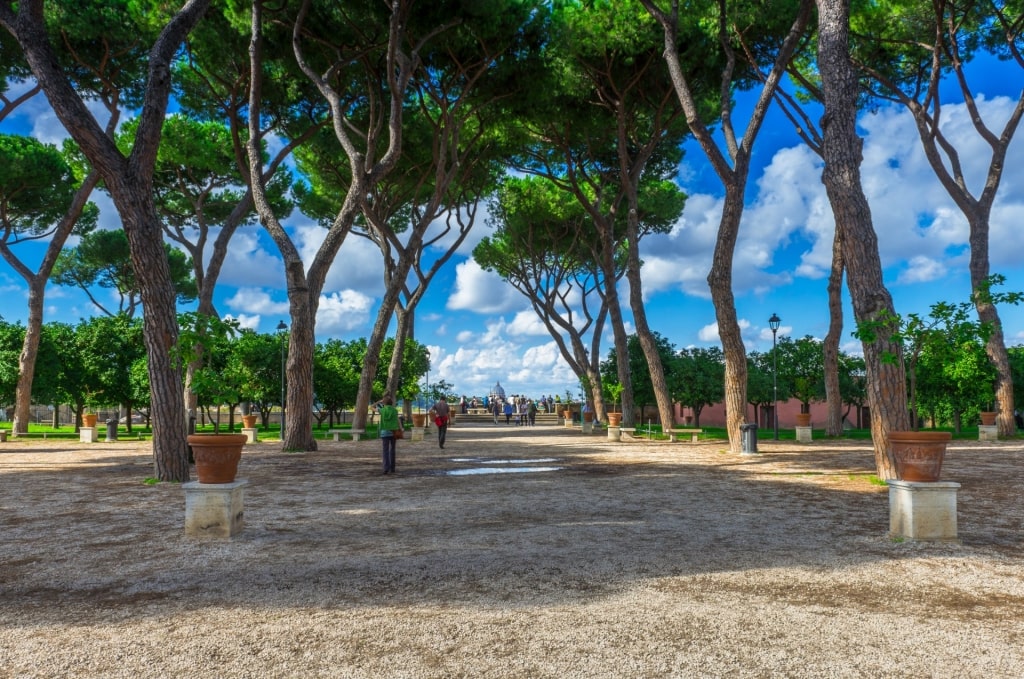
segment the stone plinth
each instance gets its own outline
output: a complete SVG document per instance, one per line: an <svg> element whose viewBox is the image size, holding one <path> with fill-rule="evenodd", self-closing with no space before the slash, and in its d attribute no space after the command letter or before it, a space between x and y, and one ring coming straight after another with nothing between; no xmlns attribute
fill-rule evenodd
<svg viewBox="0 0 1024 679"><path fill-rule="evenodd" d="M998 425L979 425L978 429L979 435L979 441L998 441Z"/></svg>
<svg viewBox="0 0 1024 679"><path fill-rule="evenodd" d="M808 443L812 442L812 427L808 426L796 426L795 429L796 437L796 441L802 443Z"/></svg>
<svg viewBox="0 0 1024 679"><path fill-rule="evenodd" d="M0 429L0 443L5 442L7 441L8 431L9 430L4 429Z"/></svg>
<svg viewBox="0 0 1024 679"><path fill-rule="evenodd" d="M244 479L239 479L231 483L223 484L206 484L195 481L182 484L185 494L185 533L192 537L207 537L228 538L242 532L244 512L243 508L244 488L249 482Z"/></svg>
<svg viewBox="0 0 1024 679"><path fill-rule="evenodd" d="M240 432L246 436L246 443L256 443L258 440L257 436L258 430L257 428L242 428Z"/></svg>
<svg viewBox="0 0 1024 679"><path fill-rule="evenodd" d="M616 426L609 426L607 430L607 438L609 441L613 441L617 442L621 441L621 431L620 427Z"/></svg>
<svg viewBox="0 0 1024 679"><path fill-rule="evenodd" d="M594 426L592 421L584 421L582 424L582 433L587 434L592 434L593 432Z"/></svg>
<svg viewBox="0 0 1024 679"><path fill-rule="evenodd" d="M89 443L94 443L98 441L98 432L96 427L80 427L80 442Z"/></svg>
<svg viewBox="0 0 1024 679"><path fill-rule="evenodd" d="M957 541L957 494L960 484L953 482L915 482L892 480L887 482L889 487L890 521L890 534L895 537L901 537L916 540L949 541Z"/></svg>
<svg viewBox="0 0 1024 679"><path fill-rule="evenodd" d="M416 441L423 441L425 437L425 427L416 427L414 426L411 430L411 440L415 442Z"/></svg>

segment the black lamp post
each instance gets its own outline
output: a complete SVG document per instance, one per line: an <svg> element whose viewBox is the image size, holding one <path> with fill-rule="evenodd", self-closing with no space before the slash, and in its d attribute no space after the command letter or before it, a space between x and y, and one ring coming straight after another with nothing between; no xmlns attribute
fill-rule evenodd
<svg viewBox="0 0 1024 679"><path fill-rule="evenodd" d="M283 320L275 327L281 334L281 395L280 399L281 407L281 438L283 443L285 430L285 363L285 349L284 332L288 327Z"/></svg>
<svg viewBox="0 0 1024 679"><path fill-rule="evenodd" d="M779 424L777 410L778 397L777 392L777 364L776 341L777 332L780 326L781 320L774 312L768 321L773 334L773 408L774 430L774 440L779 440Z"/></svg>

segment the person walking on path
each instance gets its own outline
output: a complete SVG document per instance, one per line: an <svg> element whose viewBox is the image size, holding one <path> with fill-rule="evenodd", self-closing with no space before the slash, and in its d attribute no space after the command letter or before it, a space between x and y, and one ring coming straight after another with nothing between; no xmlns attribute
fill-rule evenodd
<svg viewBox="0 0 1024 679"><path fill-rule="evenodd" d="M506 425L509 425L511 421L511 417L513 413L513 407L510 401L506 401L504 405L504 409L505 421Z"/></svg>
<svg viewBox="0 0 1024 679"><path fill-rule="evenodd" d="M494 424L498 424L498 420L501 410L500 403L495 399L492 404L491 409L493 416L493 420Z"/></svg>
<svg viewBox="0 0 1024 679"><path fill-rule="evenodd" d="M438 431L438 438L439 446L442 450L445 445L447 428L450 420L450 407L443 395L439 400L434 404L430 411L434 418Z"/></svg>
<svg viewBox="0 0 1024 679"><path fill-rule="evenodd" d="M380 416L380 437L382 441L382 452L383 474L395 474L396 448L396 432L402 429L397 410L394 406L391 396L385 396L378 404Z"/></svg>

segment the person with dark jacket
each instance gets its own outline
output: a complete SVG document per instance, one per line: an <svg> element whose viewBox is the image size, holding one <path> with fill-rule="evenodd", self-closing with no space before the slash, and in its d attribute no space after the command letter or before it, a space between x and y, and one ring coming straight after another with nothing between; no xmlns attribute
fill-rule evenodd
<svg viewBox="0 0 1024 679"><path fill-rule="evenodd" d="M438 439L439 447L443 449L445 444L447 430L450 420L450 407L445 397L441 396L439 400L433 406L430 411L434 419L438 432Z"/></svg>

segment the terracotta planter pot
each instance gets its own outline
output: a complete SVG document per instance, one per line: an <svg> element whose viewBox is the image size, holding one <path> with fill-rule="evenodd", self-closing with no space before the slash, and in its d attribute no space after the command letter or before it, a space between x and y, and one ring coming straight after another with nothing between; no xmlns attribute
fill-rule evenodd
<svg viewBox="0 0 1024 679"><path fill-rule="evenodd" d="M95 413L91 413L86 415L82 415L82 427L95 427L97 415Z"/></svg>
<svg viewBox="0 0 1024 679"><path fill-rule="evenodd" d="M588 411L583 413L583 420L587 422L592 422L594 418L593 412L592 411Z"/></svg>
<svg viewBox="0 0 1024 679"><path fill-rule="evenodd" d="M217 484L231 483L235 480L238 464L247 438L246 434L194 434L187 437L188 444L192 449L195 461L197 477L200 483Z"/></svg>
<svg viewBox="0 0 1024 679"><path fill-rule="evenodd" d="M942 464L948 443L953 435L949 432L921 431L894 431L889 433L889 440L893 450L898 480L916 482L939 482Z"/></svg>
<svg viewBox="0 0 1024 679"><path fill-rule="evenodd" d="M981 424L987 426L996 424L996 417L998 413L994 412L983 411L979 413L981 422Z"/></svg>
<svg viewBox="0 0 1024 679"><path fill-rule="evenodd" d="M807 427L805 426L810 426L811 417L811 413L797 413L795 417L796 417L796 426Z"/></svg>
<svg viewBox="0 0 1024 679"><path fill-rule="evenodd" d="M425 427L427 415L424 413L415 413L412 415L413 421L413 426L419 428Z"/></svg>
<svg viewBox="0 0 1024 679"><path fill-rule="evenodd" d="M256 427L257 417L256 415L243 415L241 419L242 419L243 427L245 428L252 429Z"/></svg>
<svg viewBox="0 0 1024 679"><path fill-rule="evenodd" d="M620 413L608 413L609 426L613 426L616 427L620 426L622 414Z"/></svg>

